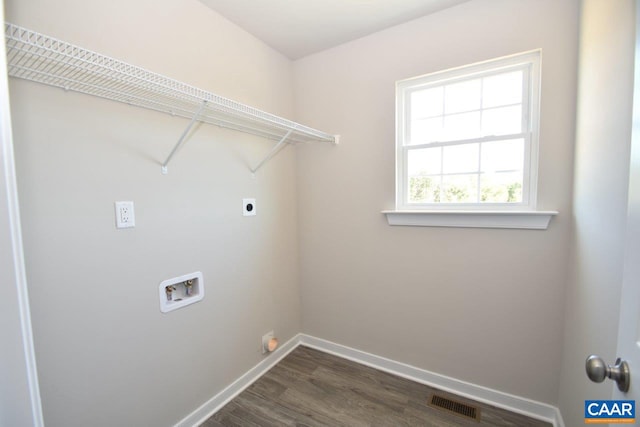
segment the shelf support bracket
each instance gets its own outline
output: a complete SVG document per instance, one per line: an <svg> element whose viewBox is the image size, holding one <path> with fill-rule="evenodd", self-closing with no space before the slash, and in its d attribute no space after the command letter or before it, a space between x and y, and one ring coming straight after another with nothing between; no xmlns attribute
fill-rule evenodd
<svg viewBox="0 0 640 427"><path fill-rule="evenodd" d="M254 168L249 169L254 174L267 162L279 151L281 147L286 141L289 137L293 131L293 129L290 129L274 147L270 151L264 159Z"/></svg>
<svg viewBox="0 0 640 427"><path fill-rule="evenodd" d="M167 167L172 158L184 142L186 137L207 104L207 100L204 100L186 128L181 135L177 143L161 167L161 172L166 175L169 172Z"/></svg>

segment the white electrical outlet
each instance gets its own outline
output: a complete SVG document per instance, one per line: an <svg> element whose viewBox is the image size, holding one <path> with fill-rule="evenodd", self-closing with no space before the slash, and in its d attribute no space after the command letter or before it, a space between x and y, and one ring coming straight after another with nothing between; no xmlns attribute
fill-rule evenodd
<svg viewBox="0 0 640 427"><path fill-rule="evenodd" d="M246 198L244 199L243 200L243 216L255 216L256 214L256 199L252 198Z"/></svg>
<svg viewBox="0 0 640 427"><path fill-rule="evenodd" d="M123 228L128 228L135 227L135 220L134 203L131 201L119 201L115 203L116 227L120 229Z"/></svg>

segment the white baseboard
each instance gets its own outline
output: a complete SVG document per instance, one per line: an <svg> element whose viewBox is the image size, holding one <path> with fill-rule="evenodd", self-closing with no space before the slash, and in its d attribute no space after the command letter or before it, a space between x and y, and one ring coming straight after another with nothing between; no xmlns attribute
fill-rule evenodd
<svg viewBox="0 0 640 427"><path fill-rule="evenodd" d="M554 427L565 427L565 423L564 422L560 411L559 408L555 408L555 417L553 421L553 423Z"/></svg>
<svg viewBox="0 0 640 427"><path fill-rule="evenodd" d="M530 417L551 423L555 427L565 427L560 411L554 406L466 382L422 369L318 338L304 334L298 334L223 390L178 423L175 427L195 427L202 423L248 387L287 355L300 345L309 347L399 376L420 383L471 399Z"/></svg>
<svg viewBox="0 0 640 427"><path fill-rule="evenodd" d="M282 345L270 355L256 365L235 381L202 405L182 420L175 425L175 427L195 427L199 425L219 410L236 396L242 392L296 348L300 345L300 333Z"/></svg>
<svg viewBox="0 0 640 427"><path fill-rule="evenodd" d="M328 353L405 378L420 383L477 401L501 408L533 418L552 423L554 427L565 427L558 409L548 404L509 394L428 371L409 365L321 339L307 335L300 334L300 344L309 347Z"/></svg>

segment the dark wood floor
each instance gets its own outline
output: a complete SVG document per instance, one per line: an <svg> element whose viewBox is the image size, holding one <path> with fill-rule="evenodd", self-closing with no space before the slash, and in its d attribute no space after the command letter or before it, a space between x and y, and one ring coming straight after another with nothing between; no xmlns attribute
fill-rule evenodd
<svg viewBox="0 0 640 427"><path fill-rule="evenodd" d="M456 396L328 354L302 346L296 349L257 381L208 419L201 427L240 426L355 426L423 426L442 427L465 426L522 427L550 427L551 424L536 420ZM433 392L480 408L481 418L480 422L427 405L428 399Z"/></svg>

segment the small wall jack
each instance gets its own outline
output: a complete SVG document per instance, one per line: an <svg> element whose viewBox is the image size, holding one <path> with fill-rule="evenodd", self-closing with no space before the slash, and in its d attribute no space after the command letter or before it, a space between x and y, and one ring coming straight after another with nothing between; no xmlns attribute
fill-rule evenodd
<svg viewBox="0 0 640 427"><path fill-rule="evenodd" d="M262 354L270 353L274 351L278 346L278 339L274 336L274 332L270 331L262 337Z"/></svg>

